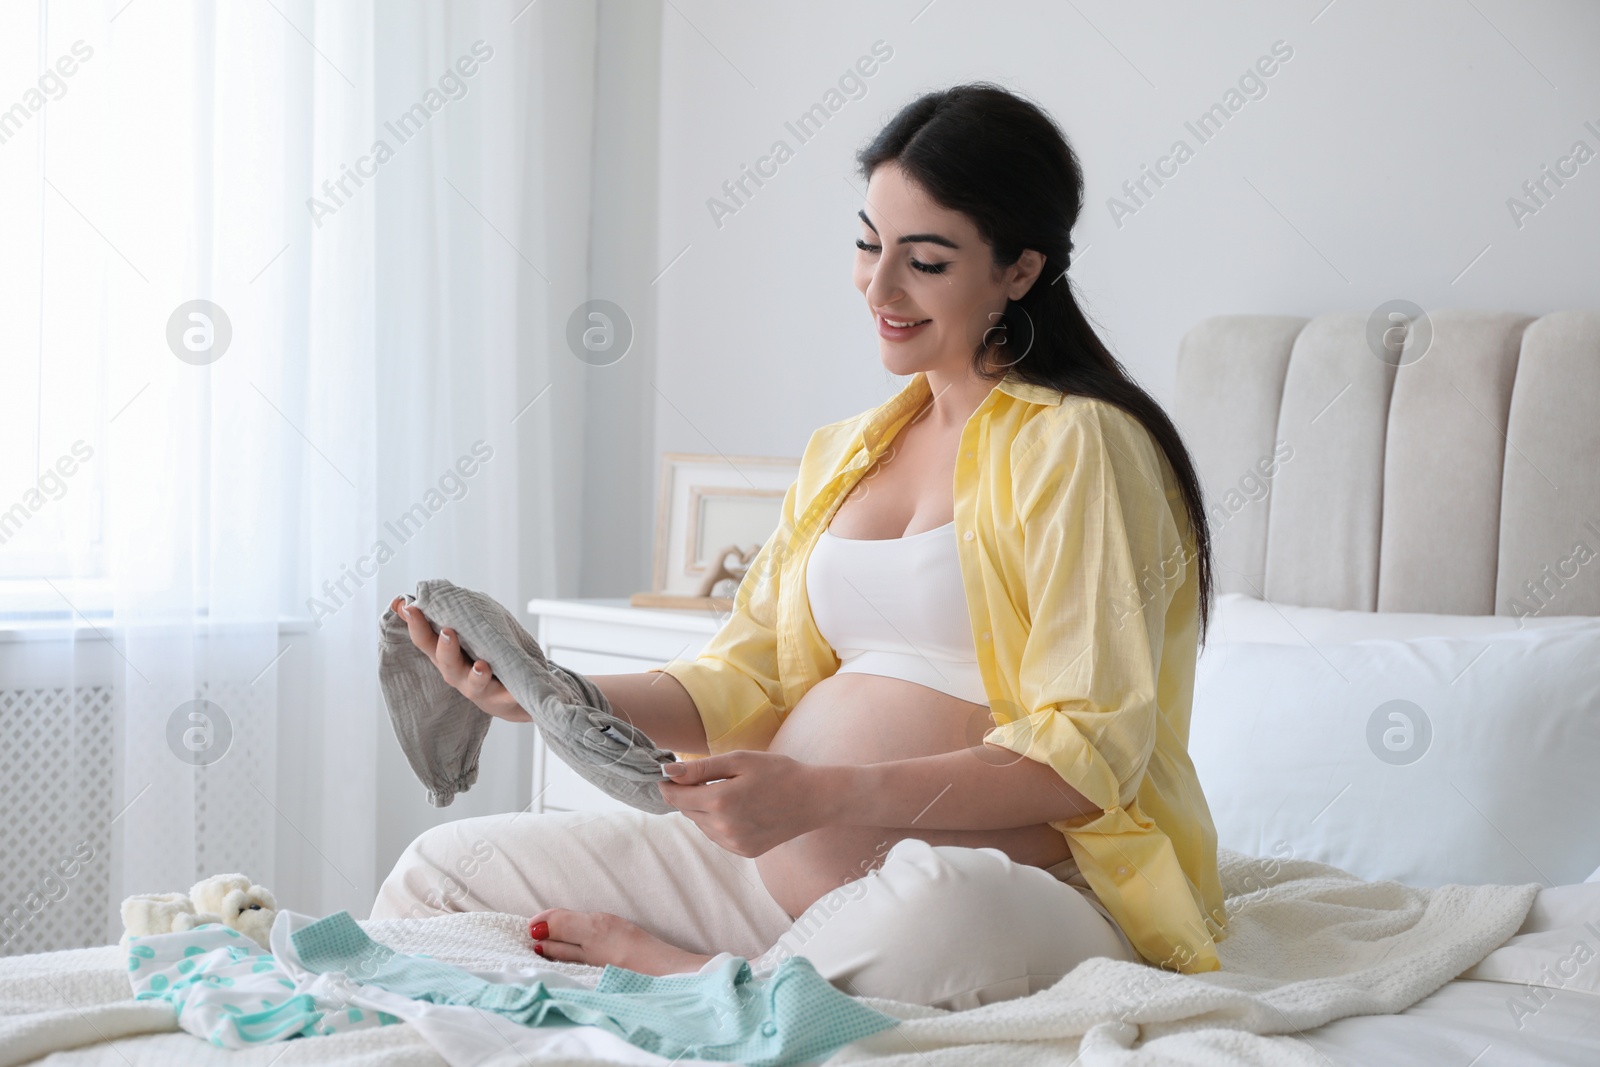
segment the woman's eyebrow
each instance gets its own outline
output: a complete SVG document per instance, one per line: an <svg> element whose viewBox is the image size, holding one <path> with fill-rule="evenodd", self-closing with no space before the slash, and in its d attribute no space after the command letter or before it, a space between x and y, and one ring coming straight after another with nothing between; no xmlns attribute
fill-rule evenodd
<svg viewBox="0 0 1600 1067"><path fill-rule="evenodd" d="M951 240L941 235L929 233L905 235L898 238L896 244L917 243L931 243L958 250L960 246ZM864 210L858 210L858 216L875 234L879 232L867 216Z"/></svg>

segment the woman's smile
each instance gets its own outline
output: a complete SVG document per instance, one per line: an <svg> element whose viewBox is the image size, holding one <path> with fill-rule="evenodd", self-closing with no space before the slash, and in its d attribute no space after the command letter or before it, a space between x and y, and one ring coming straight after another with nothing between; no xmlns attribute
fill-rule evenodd
<svg viewBox="0 0 1600 1067"><path fill-rule="evenodd" d="M880 313L877 316L878 331L881 338L898 342L907 340L918 335L933 320L929 319L895 319Z"/></svg>

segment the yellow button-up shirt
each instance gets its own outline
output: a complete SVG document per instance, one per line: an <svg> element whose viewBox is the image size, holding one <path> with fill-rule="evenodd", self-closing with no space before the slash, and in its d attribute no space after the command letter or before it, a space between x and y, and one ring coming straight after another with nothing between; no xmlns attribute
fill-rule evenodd
<svg viewBox="0 0 1600 1067"><path fill-rule="evenodd" d="M973 638L994 725L982 739L1048 765L1101 811L1049 823L1063 834L1083 876L1146 962L1187 973L1220 969L1215 943L1225 928L1215 829L1187 748L1198 635L1198 581L1193 534L1178 484L1161 448L1135 417L1106 401L1069 395L1008 376L992 389L964 425L954 476L954 521ZM918 371L898 394L881 406L814 430L783 502L781 523L756 556L736 592L732 613L697 658L655 667L682 682L704 721L710 752L767 748L787 714L810 688L841 665L812 618L803 577L810 551L842 500L932 393L924 373Z"/></svg>

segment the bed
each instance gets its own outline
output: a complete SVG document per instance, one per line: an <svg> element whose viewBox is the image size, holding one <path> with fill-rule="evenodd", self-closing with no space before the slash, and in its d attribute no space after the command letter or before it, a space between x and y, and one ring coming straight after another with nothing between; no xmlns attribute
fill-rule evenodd
<svg viewBox="0 0 1600 1067"><path fill-rule="evenodd" d="M1192 977L1096 958L1037 995L956 1014L870 999L901 1025L839 1049L828 1064L1052 1063L1059 1064L1592 1064L1600 1061L1600 781L1600 434L1600 313L1571 311L1535 317L1510 313L1443 312L1407 321L1383 315L1223 316L1198 323L1180 344L1173 413L1205 483L1216 549L1217 609L1197 670L1190 750L1213 808L1229 914L1222 972ZM0 959L0 1063L99 1064L446 1064L410 1023L224 1053L174 1029L160 1004L132 1002L121 952L110 946ZM478 913L427 920L362 922L370 936L394 948L480 969L531 963L520 917ZM513 1050L493 1062L666 1063L658 1056L604 1058L552 1044ZM597 969L546 963L587 981Z"/></svg>

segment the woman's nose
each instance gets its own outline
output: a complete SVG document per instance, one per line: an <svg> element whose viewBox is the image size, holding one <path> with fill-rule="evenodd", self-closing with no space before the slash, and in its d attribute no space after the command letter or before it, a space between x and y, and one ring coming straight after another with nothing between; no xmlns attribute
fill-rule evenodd
<svg viewBox="0 0 1600 1067"><path fill-rule="evenodd" d="M873 273L864 292L872 308L892 306L904 296L904 291L893 272L893 268L880 264L873 268Z"/></svg>

